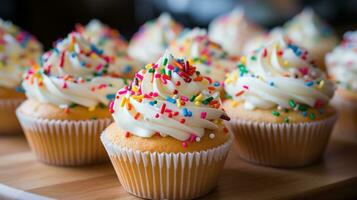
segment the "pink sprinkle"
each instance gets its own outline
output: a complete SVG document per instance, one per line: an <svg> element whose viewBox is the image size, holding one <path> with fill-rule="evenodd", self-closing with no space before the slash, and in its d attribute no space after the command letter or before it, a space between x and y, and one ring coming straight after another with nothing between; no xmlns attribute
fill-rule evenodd
<svg viewBox="0 0 357 200"><path fill-rule="evenodd" d="M113 110L114 102L115 101L110 101L109 106L109 111L110 113L114 113L114 108Z"/></svg>
<svg viewBox="0 0 357 200"><path fill-rule="evenodd" d="M60 60L59 67L61 67L62 68L64 64L64 56L65 52L63 51L60 56Z"/></svg>
<svg viewBox="0 0 357 200"><path fill-rule="evenodd" d="M65 82L63 82L62 88L65 89L68 87L67 83Z"/></svg>
<svg viewBox="0 0 357 200"><path fill-rule="evenodd" d="M136 72L136 77L141 80L143 80L143 76L141 74L137 73Z"/></svg>
<svg viewBox="0 0 357 200"><path fill-rule="evenodd" d="M201 115L201 119L205 119L207 114L206 112L202 112Z"/></svg>
<svg viewBox="0 0 357 200"><path fill-rule="evenodd" d="M170 63L167 67L168 69L173 70L174 68Z"/></svg>
<svg viewBox="0 0 357 200"><path fill-rule="evenodd" d="M159 113L156 113L155 118L159 118L160 114L159 116Z"/></svg>
<svg viewBox="0 0 357 200"><path fill-rule="evenodd" d="M302 67L300 69L299 67L299 71L303 74L301 75L305 75L308 74L309 70L307 67Z"/></svg>
<svg viewBox="0 0 357 200"><path fill-rule="evenodd" d="M195 142L196 140L196 138L197 136L193 134L191 134L189 140L191 142Z"/></svg>
<svg viewBox="0 0 357 200"><path fill-rule="evenodd" d="M250 88L246 85L243 85L242 87L247 90Z"/></svg>
<svg viewBox="0 0 357 200"><path fill-rule="evenodd" d="M180 100L186 101L190 100L187 98L189 97L183 96L179 97L182 99Z"/></svg>
<svg viewBox="0 0 357 200"><path fill-rule="evenodd" d="M128 93L127 92L126 88L125 90L121 90L117 93L120 95Z"/></svg>
<svg viewBox="0 0 357 200"><path fill-rule="evenodd" d="M159 96L158 95L158 93L157 92L153 92L152 96L155 97Z"/></svg>
<svg viewBox="0 0 357 200"><path fill-rule="evenodd" d="M182 142L182 145L185 149L187 146L187 142Z"/></svg>
<svg viewBox="0 0 357 200"><path fill-rule="evenodd" d="M154 78L155 77L156 78L160 78L161 76L161 74L155 74Z"/></svg>
<svg viewBox="0 0 357 200"><path fill-rule="evenodd" d="M99 64L95 69L97 71L101 70L103 66L103 64Z"/></svg>

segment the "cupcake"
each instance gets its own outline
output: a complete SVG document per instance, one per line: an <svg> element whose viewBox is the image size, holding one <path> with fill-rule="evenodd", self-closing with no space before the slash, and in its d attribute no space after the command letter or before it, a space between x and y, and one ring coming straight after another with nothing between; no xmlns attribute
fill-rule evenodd
<svg viewBox="0 0 357 200"><path fill-rule="evenodd" d="M129 55L133 58L141 62L145 63L149 63L154 62L161 57L164 53L169 43L173 40L178 36L182 29L181 25L174 21L168 13L162 13L158 19L146 22L144 25L142 25L137 33L135 33L129 44L128 51Z"/></svg>
<svg viewBox="0 0 357 200"><path fill-rule="evenodd" d="M40 161L53 165L74 166L97 163L107 159L105 151L99 140L99 135L112 121L110 114L106 108L109 101L115 97L116 88L124 87L125 80L111 76L108 71L109 63L107 58L100 49L86 40L79 33L70 33L68 37L56 44L54 48L43 55L41 59L41 66L35 66L26 73L22 85L28 99L17 108L16 113L32 150Z"/></svg>
<svg viewBox="0 0 357 200"><path fill-rule="evenodd" d="M239 8L235 8L230 13L220 16L213 20L209 26L209 36L212 41L219 43L231 56L241 55L244 47L246 43L251 39L263 33L263 29L249 21L247 19L243 10Z"/></svg>
<svg viewBox="0 0 357 200"><path fill-rule="evenodd" d="M106 129L100 137L109 155L116 172L122 185L126 191L138 197L150 199L190 199L199 197L209 192L216 184L230 147L232 137L222 120L229 119L221 107L219 93L210 78L203 76L188 62L182 59L176 59L171 55L165 54L158 62L147 65L145 69L139 71L131 85L118 91L115 101L109 107L115 122Z"/></svg>
<svg viewBox="0 0 357 200"><path fill-rule="evenodd" d="M287 36L296 44L308 50L316 63L315 64L321 69L325 69L325 55L333 49L337 45L338 41L337 37L331 28L325 23L316 15L312 9L305 9L291 20L287 22L284 26Z"/></svg>
<svg viewBox="0 0 357 200"><path fill-rule="evenodd" d="M252 53L238 65L238 69L230 74L225 83L225 89L232 98L224 102L224 107L231 119L229 125L235 136L241 158L247 161L258 164L277 167L301 167L312 163L321 158L330 136L334 124L336 120L336 111L328 104L334 93L334 84L327 79L323 71L313 65L310 56L307 51L281 38L270 42L264 47Z"/></svg>
<svg viewBox="0 0 357 200"><path fill-rule="evenodd" d="M337 84L337 89L336 94L332 102L334 106L338 109L340 114L340 118L337 123L336 128L339 132L343 132L348 133L344 136L352 136L357 137L357 126L356 122L357 118L357 31L352 32L348 32L344 35L343 40L340 45L335 48L332 52L327 54L326 59L326 63L329 74L332 78Z"/></svg>
<svg viewBox="0 0 357 200"><path fill-rule="evenodd" d="M117 73L117 74L126 78L133 78L136 72L140 69L143 64L135 60L128 55L127 50L128 46L128 42L124 38L118 31L104 24L97 19L93 19L85 26L78 24L76 27L76 31L82 34L83 37L88 40L99 48L103 50L106 55L110 57L111 63L113 63L108 70L112 73Z"/></svg>
<svg viewBox="0 0 357 200"><path fill-rule="evenodd" d="M170 53L176 56L189 59L192 63L202 75L211 77L213 80L221 82L225 81L226 74L230 72L236 68L236 58L232 58L228 56L227 52L218 44L210 40L205 29L195 28L191 30L186 30L175 40L170 44L169 49Z"/></svg>
<svg viewBox="0 0 357 200"><path fill-rule="evenodd" d="M11 22L0 20L0 111L0 134L12 134L22 132L15 115L15 109L25 98L20 86L22 75L28 66L37 62L43 47L33 36L14 25Z"/></svg>

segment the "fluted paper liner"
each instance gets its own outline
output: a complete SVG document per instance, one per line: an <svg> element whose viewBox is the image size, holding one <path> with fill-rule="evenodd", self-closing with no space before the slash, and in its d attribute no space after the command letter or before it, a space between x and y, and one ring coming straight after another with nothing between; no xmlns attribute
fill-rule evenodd
<svg viewBox="0 0 357 200"><path fill-rule="evenodd" d="M3 134L17 134L22 133L21 127L15 114L15 111L18 106L24 101L24 99L18 98L16 99L0 99L0 135Z"/></svg>
<svg viewBox="0 0 357 200"><path fill-rule="evenodd" d="M77 166L98 163L108 160L108 157L103 146L100 141L100 133L113 121L110 119L82 120L74 121L76 120L56 120L33 118L24 115L17 111L16 113L24 132L30 147L40 161L48 164L64 166Z"/></svg>
<svg viewBox="0 0 357 200"><path fill-rule="evenodd" d="M138 197L150 199L192 199L207 194L216 185L219 174L223 166L233 139L231 139L218 147L204 151L183 153L167 153L145 152L124 148L112 143L102 134L101 139L107 151L120 181L124 189L128 192Z"/></svg>
<svg viewBox="0 0 357 200"><path fill-rule="evenodd" d="M231 119L227 124L235 136L235 140L238 146L239 154L242 159L254 163L268 166L279 167L301 167L312 163L321 158L329 140L337 115L336 115L320 121L301 123L273 123L250 121L242 119Z"/></svg>

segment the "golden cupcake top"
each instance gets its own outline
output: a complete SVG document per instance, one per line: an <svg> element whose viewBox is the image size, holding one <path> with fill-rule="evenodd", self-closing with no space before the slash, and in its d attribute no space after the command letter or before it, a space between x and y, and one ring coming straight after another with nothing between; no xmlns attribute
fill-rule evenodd
<svg viewBox="0 0 357 200"><path fill-rule="evenodd" d="M125 87L118 91L114 102L110 104L109 108L117 126L125 131L128 137L132 134L140 137L149 138L159 134L162 137L172 137L182 142L183 147L189 145L188 141L199 142L207 131L211 131L213 135L218 131L227 133L229 131L221 125L223 120L229 119L221 107L221 102L218 91L219 87L211 78L201 75L189 61L175 58L171 55L167 53L155 63L146 65L146 68L138 72L130 85Z"/></svg>

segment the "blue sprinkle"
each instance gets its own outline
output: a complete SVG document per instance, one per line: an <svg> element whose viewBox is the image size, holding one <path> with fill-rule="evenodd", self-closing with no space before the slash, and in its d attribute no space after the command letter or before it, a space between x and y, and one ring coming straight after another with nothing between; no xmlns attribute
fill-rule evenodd
<svg viewBox="0 0 357 200"><path fill-rule="evenodd" d="M25 93L25 90L20 86L18 86L18 88L17 86L15 90L18 92Z"/></svg>
<svg viewBox="0 0 357 200"><path fill-rule="evenodd" d="M270 82L269 84L270 86L274 86L274 82Z"/></svg>
<svg viewBox="0 0 357 200"><path fill-rule="evenodd" d="M91 48L91 50L98 54L99 55L103 54L103 50L99 49L94 45L92 43Z"/></svg>
<svg viewBox="0 0 357 200"><path fill-rule="evenodd" d="M179 70L178 66L177 68L176 66L174 69L174 72L178 72Z"/></svg>
<svg viewBox="0 0 357 200"><path fill-rule="evenodd" d="M309 87L310 87L314 84L313 81L309 81L311 82L306 82L305 85Z"/></svg>
<svg viewBox="0 0 357 200"><path fill-rule="evenodd" d="M126 65L124 69L124 73L128 73L132 71L132 66L128 65Z"/></svg>
<svg viewBox="0 0 357 200"><path fill-rule="evenodd" d="M76 57L76 53L72 53L71 55L74 59Z"/></svg>
<svg viewBox="0 0 357 200"><path fill-rule="evenodd" d="M212 84L216 87L220 86L220 83L216 81L217 82L215 82Z"/></svg>
<svg viewBox="0 0 357 200"><path fill-rule="evenodd" d="M192 112L187 109L188 108L183 108L183 115L186 117L191 117L192 116Z"/></svg>
<svg viewBox="0 0 357 200"><path fill-rule="evenodd" d="M109 101L110 100L114 99L116 95L114 94L107 94L106 97Z"/></svg>
<svg viewBox="0 0 357 200"><path fill-rule="evenodd" d="M307 117L307 111L303 111L302 114L304 117Z"/></svg>
<svg viewBox="0 0 357 200"><path fill-rule="evenodd" d="M80 62L81 66L85 66L87 64L83 61Z"/></svg>
<svg viewBox="0 0 357 200"><path fill-rule="evenodd" d="M167 101L172 103L175 104L176 104L176 100L170 97L167 97L166 101L167 99Z"/></svg>

